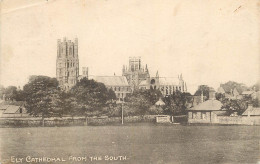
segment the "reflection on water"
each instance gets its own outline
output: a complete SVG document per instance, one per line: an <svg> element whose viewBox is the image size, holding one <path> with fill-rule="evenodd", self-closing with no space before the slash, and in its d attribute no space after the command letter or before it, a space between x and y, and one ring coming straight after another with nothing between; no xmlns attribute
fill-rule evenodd
<svg viewBox="0 0 260 164"><path fill-rule="evenodd" d="M10 161L12 156L23 158L28 156L35 157L49 157L64 158L65 163L92 163L89 157L101 157L102 159L97 163L257 163L260 156L259 144L260 138L260 126L166 126L150 126L141 124L136 126L96 126L78 127L59 127L45 128L41 127L35 128L0 128L0 162L5 163ZM73 157L88 157L86 161L76 162L68 161ZM103 160L107 154L110 157L115 157L110 162ZM118 156L127 157L127 160L115 161Z"/></svg>

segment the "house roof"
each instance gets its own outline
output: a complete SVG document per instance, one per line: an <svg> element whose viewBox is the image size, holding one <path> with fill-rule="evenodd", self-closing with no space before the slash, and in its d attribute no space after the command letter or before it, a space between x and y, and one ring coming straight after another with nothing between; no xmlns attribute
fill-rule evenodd
<svg viewBox="0 0 260 164"><path fill-rule="evenodd" d="M254 93L254 91L243 91L242 94L245 95L250 95Z"/></svg>
<svg viewBox="0 0 260 164"><path fill-rule="evenodd" d="M160 99L154 104L160 106L164 106L166 104Z"/></svg>
<svg viewBox="0 0 260 164"><path fill-rule="evenodd" d="M230 93L232 88L226 85L222 85L223 86L220 86L221 89L222 87L225 93Z"/></svg>
<svg viewBox="0 0 260 164"><path fill-rule="evenodd" d="M0 110L5 110L6 112L8 108L9 110L9 106L11 110L12 106L18 106L18 108L23 105L24 105L25 102L23 101L2 101L0 104Z"/></svg>
<svg viewBox="0 0 260 164"><path fill-rule="evenodd" d="M246 116L249 114L249 115L260 116L260 108L248 107L244 113L241 115Z"/></svg>
<svg viewBox="0 0 260 164"><path fill-rule="evenodd" d="M179 85L179 79L174 77L160 77L159 80L160 85Z"/></svg>
<svg viewBox="0 0 260 164"><path fill-rule="evenodd" d="M8 107L4 112L6 114L11 114L15 113L19 110L20 106L10 105Z"/></svg>
<svg viewBox="0 0 260 164"><path fill-rule="evenodd" d="M219 101L214 99L215 100L208 100L199 104L196 106L188 110L195 110L210 111L217 111L221 110L223 104Z"/></svg>
<svg viewBox="0 0 260 164"><path fill-rule="evenodd" d="M0 110L4 110L8 108L9 105L0 105Z"/></svg>
<svg viewBox="0 0 260 164"><path fill-rule="evenodd" d="M125 76L89 76L89 79L92 79L98 82L104 83L107 86L129 86L129 85Z"/></svg>

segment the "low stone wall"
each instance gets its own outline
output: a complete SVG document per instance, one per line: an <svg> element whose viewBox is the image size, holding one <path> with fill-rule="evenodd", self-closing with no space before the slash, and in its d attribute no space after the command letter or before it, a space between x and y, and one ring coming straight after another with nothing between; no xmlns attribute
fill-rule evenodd
<svg viewBox="0 0 260 164"><path fill-rule="evenodd" d="M226 125L224 124L229 125L260 125L260 116L250 116L252 117L244 116L238 116L234 117L226 116L218 116L216 120L213 123L221 124Z"/></svg>
<svg viewBox="0 0 260 164"><path fill-rule="evenodd" d="M43 122L42 118L1 118L0 121L0 127L36 127L43 126L47 127L62 126L82 126L86 124L86 119L84 118L73 118L75 119L69 118L45 118Z"/></svg>
<svg viewBox="0 0 260 164"><path fill-rule="evenodd" d="M213 116L211 120L195 119L189 119L189 121L188 122L192 124L211 124L228 125L260 125L260 116L250 116L252 117L244 116L233 116L235 117L227 116L215 116L214 118Z"/></svg>
<svg viewBox="0 0 260 164"><path fill-rule="evenodd" d="M87 124L90 125L103 125L120 124L122 122L121 117L112 117L108 118L109 117L105 118L87 118ZM124 123L131 123L148 122L155 122L156 118L157 115L146 115L144 116L130 116L124 117Z"/></svg>
<svg viewBox="0 0 260 164"><path fill-rule="evenodd" d="M21 113L8 114L2 113L4 114L1 114L0 118L24 118L33 117L31 116L27 113L23 113L19 114Z"/></svg>
<svg viewBox="0 0 260 164"><path fill-rule="evenodd" d="M72 119L71 117L55 118L45 118L44 121L39 117L34 117L32 118L0 118L0 127L40 127L45 126L43 127L68 126L78 126L95 125L93 126L102 125L106 125L121 124L121 117L108 117L100 118L96 117L96 118L92 117L88 117L86 121L86 117L75 117ZM156 117L159 115L147 115L143 116L130 116L124 117L124 123L137 123L146 122L155 123L156 121Z"/></svg>
<svg viewBox="0 0 260 164"><path fill-rule="evenodd" d="M121 122L121 118L119 117L113 117L109 118L87 118L87 125L104 125L119 124Z"/></svg>

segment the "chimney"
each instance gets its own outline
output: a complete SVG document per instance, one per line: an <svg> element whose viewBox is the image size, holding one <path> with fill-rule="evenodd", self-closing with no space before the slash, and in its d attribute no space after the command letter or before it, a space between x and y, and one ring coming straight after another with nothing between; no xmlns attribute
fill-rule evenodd
<svg viewBox="0 0 260 164"><path fill-rule="evenodd" d="M201 103L204 102L203 90L201 93Z"/></svg>
<svg viewBox="0 0 260 164"><path fill-rule="evenodd" d="M213 100L217 98L215 98L215 93L216 93L214 89L212 88L210 88L209 91L209 100Z"/></svg>
<svg viewBox="0 0 260 164"><path fill-rule="evenodd" d="M88 67L82 67L82 75L86 77L88 77Z"/></svg>

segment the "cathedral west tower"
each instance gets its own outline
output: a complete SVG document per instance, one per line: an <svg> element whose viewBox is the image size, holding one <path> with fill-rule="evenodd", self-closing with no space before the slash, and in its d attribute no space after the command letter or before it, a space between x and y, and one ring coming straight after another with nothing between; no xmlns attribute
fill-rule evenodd
<svg viewBox="0 0 260 164"><path fill-rule="evenodd" d="M64 90L68 90L76 84L78 80L79 74L79 68L78 49L78 41L77 37L74 41L68 40L65 37L62 42L59 38L58 40L57 43L57 51L56 70L56 77L59 83L60 88Z"/></svg>

